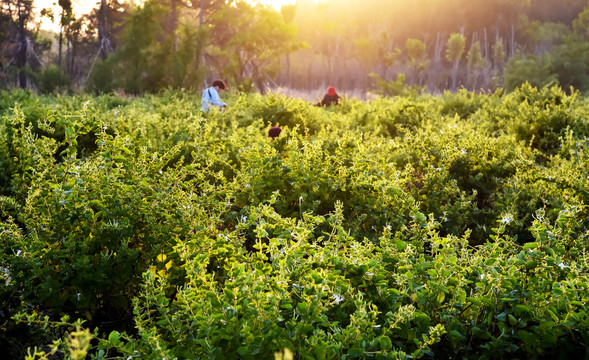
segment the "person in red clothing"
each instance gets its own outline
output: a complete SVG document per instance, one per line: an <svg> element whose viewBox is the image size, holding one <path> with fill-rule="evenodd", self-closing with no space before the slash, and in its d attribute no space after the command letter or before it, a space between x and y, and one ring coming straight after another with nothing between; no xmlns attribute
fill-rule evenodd
<svg viewBox="0 0 589 360"><path fill-rule="evenodd" d="M335 88L334 86L330 86L329 85L327 94L324 97L319 103L315 104L315 106L324 106L339 105L339 101L341 98L337 93Z"/></svg>

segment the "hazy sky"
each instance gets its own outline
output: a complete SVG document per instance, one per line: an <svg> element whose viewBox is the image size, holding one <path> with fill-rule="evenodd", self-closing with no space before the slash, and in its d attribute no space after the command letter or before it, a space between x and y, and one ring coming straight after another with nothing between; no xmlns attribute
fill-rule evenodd
<svg viewBox="0 0 589 360"><path fill-rule="evenodd" d="M52 30L57 32L59 28L57 24L58 22L59 7L57 4L57 0L34 0L34 3L37 9L48 8L52 8L56 18L53 24L47 19L43 19L41 29ZM92 8L97 7L101 0L72 0L73 9L75 14L78 15L86 14L90 12ZM257 2L266 5L270 5L278 9L283 5L294 4L297 0L247 0L250 2ZM199 0L191 0L195 2Z"/></svg>

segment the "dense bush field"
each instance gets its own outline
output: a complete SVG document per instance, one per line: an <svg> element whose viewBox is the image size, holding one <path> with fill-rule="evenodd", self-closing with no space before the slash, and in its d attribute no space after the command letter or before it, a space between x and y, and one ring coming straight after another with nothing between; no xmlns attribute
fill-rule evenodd
<svg viewBox="0 0 589 360"><path fill-rule="evenodd" d="M511 93L476 94L464 91L436 96L402 97L362 102L350 99L337 108L317 108L306 102L281 96L231 95L227 112L200 115L200 96L177 91L136 98L70 96L44 97L21 91L1 93L0 102L0 306L0 346L6 358L245 359L409 359L589 358L589 253L589 100L557 89L523 87ZM282 135L272 142L266 135L270 126L283 126Z"/></svg>

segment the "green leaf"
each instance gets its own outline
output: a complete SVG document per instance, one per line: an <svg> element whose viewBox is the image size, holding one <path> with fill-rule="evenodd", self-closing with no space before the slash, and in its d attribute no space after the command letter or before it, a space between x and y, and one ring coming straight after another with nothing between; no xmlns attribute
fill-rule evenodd
<svg viewBox="0 0 589 360"><path fill-rule="evenodd" d="M552 311L548 309L547 310L548 313L554 321L556 323L560 322L559 321L559 319L557 315Z"/></svg>
<svg viewBox="0 0 589 360"><path fill-rule="evenodd" d="M235 299L235 295L231 289L226 288L224 291L226 296L229 300L231 300Z"/></svg>
<svg viewBox="0 0 589 360"><path fill-rule="evenodd" d="M364 351L360 348L351 348L348 352L349 355L355 357L361 357L364 353Z"/></svg>
<svg viewBox="0 0 589 360"><path fill-rule="evenodd" d="M241 356L245 356L250 354L250 348L247 346L242 346L237 349L237 353Z"/></svg>
<svg viewBox="0 0 589 360"><path fill-rule="evenodd" d="M116 331L112 331L109 335L108 337L108 341L115 346L117 346L121 345L120 338L121 337L120 333Z"/></svg>
<svg viewBox="0 0 589 360"><path fill-rule="evenodd" d="M128 159L122 155L117 155L113 157L113 160L116 162L124 162Z"/></svg>
<svg viewBox="0 0 589 360"><path fill-rule="evenodd" d="M440 291L437 296L437 302L441 304L445 299L445 293L442 291Z"/></svg>
<svg viewBox="0 0 589 360"><path fill-rule="evenodd" d="M379 343L382 350L386 351L390 351L392 348L392 343L391 339L387 336L381 336L379 339Z"/></svg>
<svg viewBox="0 0 589 360"><path fill-rule="evenodd" d="M404 251L406 249L407 245L404 241L400 240L396 240L396 246L398 251Z"/></svg>

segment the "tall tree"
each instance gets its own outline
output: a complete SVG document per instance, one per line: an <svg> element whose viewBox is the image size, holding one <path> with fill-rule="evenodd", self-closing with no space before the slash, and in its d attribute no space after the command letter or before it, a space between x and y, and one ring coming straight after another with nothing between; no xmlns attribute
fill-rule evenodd
<svg viewBox="0 0 589 360"><path fill-rule="evenodd" d="M482 56L481 47L480 41L475 41L471 46L466 56L467 60L467 83L470 89L476 90L480 84L481 76L482 71L486 68L487 64L487 60Z"/></svg>
<svg viewBox="0 0 589 360"><path fill-rule="evenodd" d="M406 48L408 60L413 73L413 83L416 85L421 85L421 76L428 68L430 64L430 60L427 58L426 47L425 43L418 39L411 38L406 40Z"/></svg>
<svg viewBox="0 0 589 360"><path fill-rule="evenodd" d="M19 85L22 89L27 87L27 78L25 68L27 64L27 53L29 45L29 40L27 28L27 24L32 18L32 10L33 0L17 0L18 22L18 46L16 54L16 63L19 70Z"/></svg>
<svg viewBox="0 0 589 360"><path fill-rule="evenodd" d="M269 72L275 71L278 65L279 56L284 55L304 46L304 44L296 40L294 27L286 23L283 16L271 8L259 5L253 6L243 1L238 1L233 4L225 6L215 17L212 30L214 45L214 53L228 59L227 68L238 83L250 78L255 83L261 93L265 93L266 89L265 83Z"/></svg>
<svg viewBox="0 0 589 360"><path fill-rule="evenodd" d="M452 33L446 45L446 59L453 64L452 69L452 89L456 89L457 84L457 80L460 62L463 56L465 49L465 44L466 40L463 34L457 33Z"/></svg>
<svg viewBox="0 0 589 360"><path fill-rule="evenodd" d="M64 31L67 31L67 28L73 20L72 11L72 5L71 0L58 0L59 7L61 8L59 25L60 24L59 36L58 49L58 66L61 67L62 65L62 57L63 35Z"/></svg>

